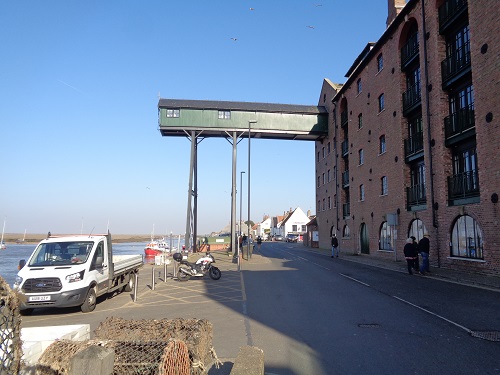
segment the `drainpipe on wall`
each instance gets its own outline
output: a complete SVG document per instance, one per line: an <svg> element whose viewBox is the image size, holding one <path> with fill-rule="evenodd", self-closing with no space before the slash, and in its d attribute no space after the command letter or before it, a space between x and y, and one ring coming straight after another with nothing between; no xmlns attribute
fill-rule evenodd
<svg viewBox="0 0 500 375"><path fill-rule="evenodd" d="M339 205L338 203L339 199L338 188L339 190L338 173L338 153L339 151L337 145L338 141L337 140L337 132L336 109L336 102L331 101L334 107L333 110L334 137L333 141L334 145L335 155L335 177L334 175L335 181L335 202L334 202L336 209L336 229L340 234L339 227Z"/></svg>
<svg viewBox="0 0 500 375"><path fill-rule="evenodd" d="M431 128L430 123L431 119L431 115L429 105L430 105L429 92L428 61L427 56L427 44L425 14L425 0L421 0L422 8L422 19L423 45L424 61L425 83L426 83L425 90L426 109L427 127L428 145L429 151L429 169L430 181L431 199L432 219L434 228L438 228L437 218L435 204L436 206L434 191L434 176L432 158L432 151ZM437 255L438 267L440 267L440 254L439 241L436 241L437 251Z"/></svg>

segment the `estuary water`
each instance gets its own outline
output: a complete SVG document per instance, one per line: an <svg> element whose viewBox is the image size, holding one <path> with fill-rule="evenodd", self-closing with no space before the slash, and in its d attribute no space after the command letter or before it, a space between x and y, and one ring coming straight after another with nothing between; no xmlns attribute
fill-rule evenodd
<svg viewBox="0 0 500 375"><path fill-rule="evenodd" d="M21 259L27 260L38 244L13 244L7 243L7 250L0 250L0 276L12 287L13 284L18 271L17 267ZM113 253L121 255L130 254L139 254L144 256L144 249L147 243L143 242L144 243L119 243L113 244ZM154 263L154 257L144 257L144 263Z"/></svg>

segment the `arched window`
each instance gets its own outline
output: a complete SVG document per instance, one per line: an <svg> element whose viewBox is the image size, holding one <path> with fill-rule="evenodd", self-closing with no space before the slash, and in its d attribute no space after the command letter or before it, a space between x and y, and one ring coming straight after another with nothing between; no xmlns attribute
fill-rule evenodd
<svg viewBox="0 0 500 375"><path fill-rule="evenodd" d="M483 236L482 231L477 221L469 215L464 215L457 218L454 224L451 235L451 256L456 257L483 259Z"/></svg>
<svg viewBox="0 0 500 375"><path fill-rule="evenodd" d="M415 237L417 242L423 237L423 234L427 232L427 230L422 220L418 219L414 219L410 224L408 232L408 238L412 236L414 236Z"/></svg>
<svg viewBox="0 0 500 375"><path fill-rule="evenodd" d="M391 235L389 225L388 227L387 222L383 222L380 229L379 238L379 249L382 250L392 250L391 241Z"/></svg>
<svg viewBox="0 0 500 375"><path fill-rule="evenodd" d="M342 234L343 238L350 238L350 230L348 226L349 225L345 225L343 228L343 230Z"/></svg>

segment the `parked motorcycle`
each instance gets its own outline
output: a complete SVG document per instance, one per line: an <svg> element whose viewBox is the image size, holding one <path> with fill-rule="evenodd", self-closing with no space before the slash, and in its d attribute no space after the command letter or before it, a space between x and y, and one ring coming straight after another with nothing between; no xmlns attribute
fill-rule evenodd
<svg viewBox="0 0 500 375"><path fill-rule="evenodd" d="M203 256L194 263L189 262L183 259L183 255L180 253L176 253L172 256L174 260L180 264L177 271L177 277L179 281L186 281L193 277L203 277L207 272L212 280L217 280L221 278L221 272L219 268L213 265L215 262L215 260L208 250Z"/></svg>

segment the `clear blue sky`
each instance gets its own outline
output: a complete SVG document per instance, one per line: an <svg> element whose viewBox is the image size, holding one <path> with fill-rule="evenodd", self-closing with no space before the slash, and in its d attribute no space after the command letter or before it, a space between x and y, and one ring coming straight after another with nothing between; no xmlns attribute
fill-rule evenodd
<svg viewBox="0 0 500 375"><path fill-rule="evenodd" d="M109 226L113 234L150 233L155 227L155 235L185 232L190 143L187 139L161 138L158 129L158 94L163 98L220 100L317 105L324 77L340 84L354 60L368 42L377 41L385 29L387 0L338 0L308 1L275 0L171 1L164 0L130 1L19 0L0 2L0 220L6 217L6 232L57 233L102 232ZM251 219L258 223L264 214L277 215L290 208L315 211L314 142L256 140L251 143ZM206 139L199 145L199 233L219 230L230 222L231 146L226 139ZM247 139L238 145L238 188L241 171L247 171ZM243 218L247 217L247 185L243 174Z"/></svg>

